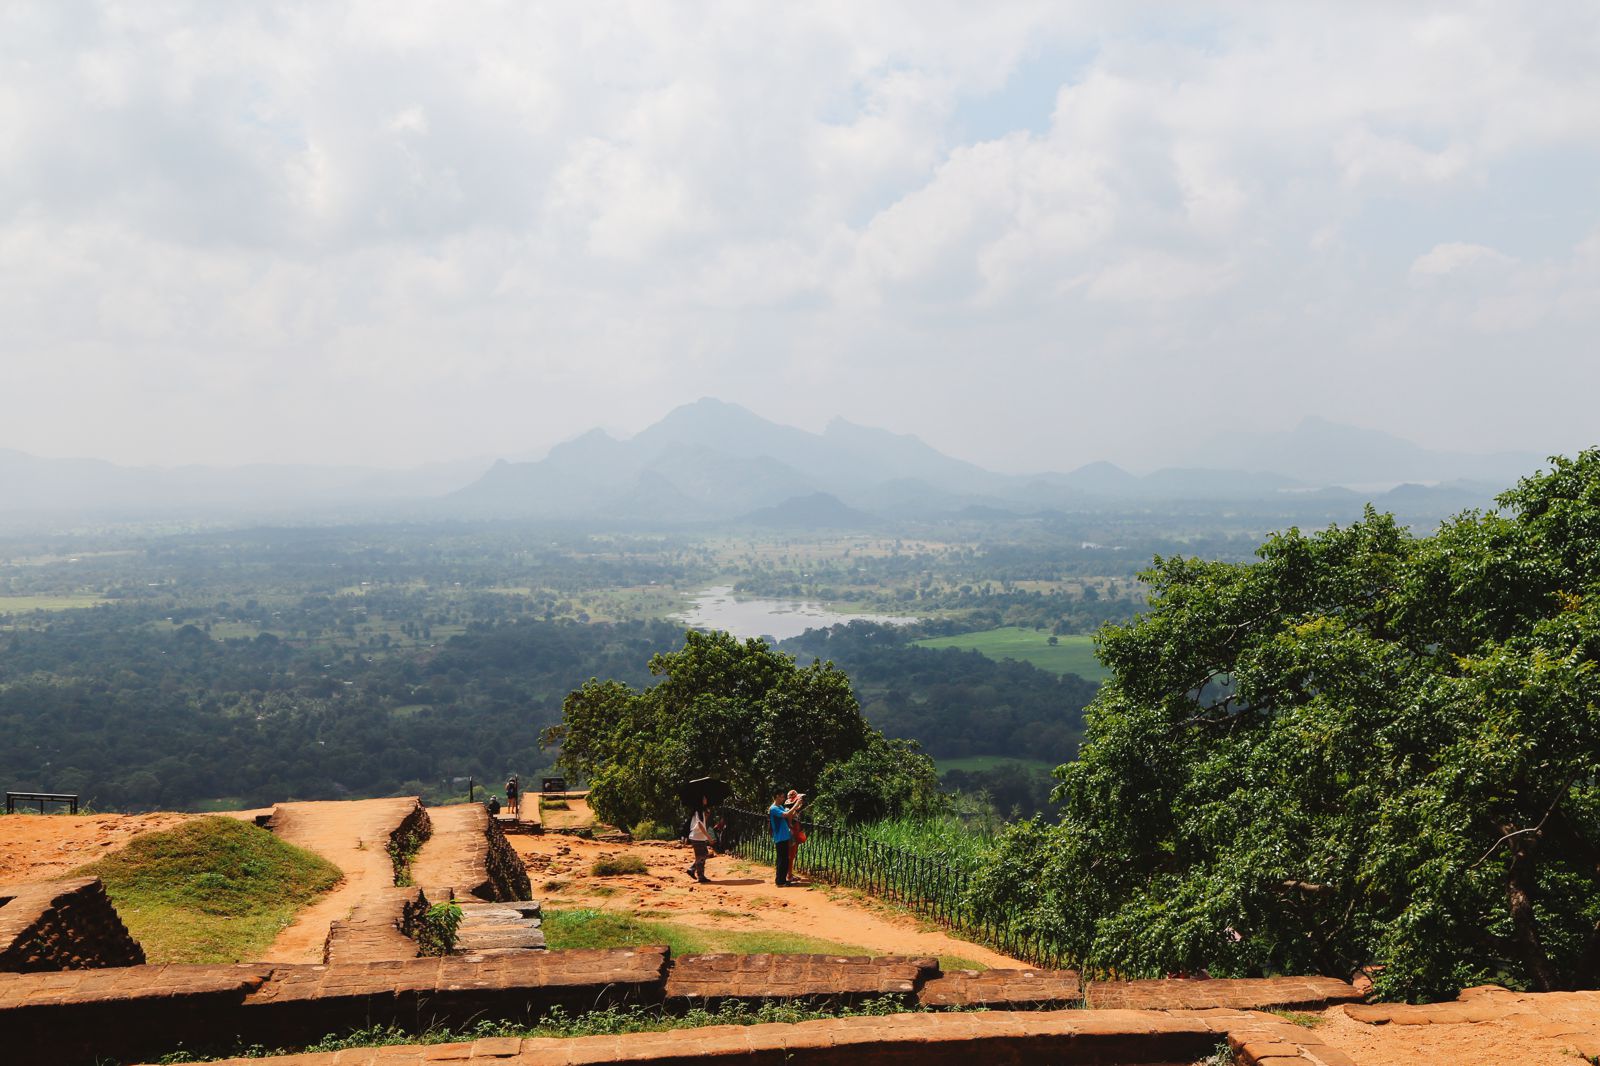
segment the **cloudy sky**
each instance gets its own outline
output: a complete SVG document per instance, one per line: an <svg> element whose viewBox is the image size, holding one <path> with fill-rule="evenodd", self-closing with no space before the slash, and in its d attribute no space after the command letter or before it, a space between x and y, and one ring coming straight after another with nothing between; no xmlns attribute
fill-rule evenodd
<svg viewBox="0 0 1600 1066"><path fill-rule="evenodd" d="M906 432L1000 470L1065 468L1100 457L1137 465L1180 462L1188 442L1234 426L1287 427L1309 413L1391 431L1439 448L1570 450L1600 441L1600 8L1591 3L1078 4L1068 3L280 3L10 1L0 17L0 447L139 462L339 461L392 465L477 455L528 455L597 424L627 435L679 404L710 394L811 429L836 416Z"/></svg>

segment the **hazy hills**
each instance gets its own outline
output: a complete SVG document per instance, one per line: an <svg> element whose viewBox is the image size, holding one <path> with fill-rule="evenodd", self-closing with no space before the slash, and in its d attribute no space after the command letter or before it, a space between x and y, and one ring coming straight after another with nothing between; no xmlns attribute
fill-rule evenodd
<svg viewBox="0 0 1600 1066"><path fill-rule="evenodd" d="M1427 451L1405 440L1309 419L1288 434L1257 434L1243 446L1230 439L1211 442L1196 455L1240 453L1234 467L1195 465L1136 475L1107 462L1094 462L1066 473L1019 476L995 473L940 453L916 438L835 420L819 435L768 421L739 406L706 399L681 407L630 440L619 441L597 430L558 447L538 462L500 463L448 501L465 513L573 518L596 516L637 521L742 521L758 525L863 527L875 519L1025 515L1043 510L1076 510L1159 504L1272 503L1296 509L1351 511L1369 497L1381 505L1393 484L1410 480L1451 483L1408 486L1398 497L1411 512L1447 511L1487 503L1492 493L1539 464L1532 458L1458 456ZM1339 484L1377 481L1390 484L1357 492ZM1380 477L1386 455L1392 455L1393 477ZM1341 450L1351 458L1340 467Z"/></svg>
<svg viewBox="0 0 1600 1066"><path fill-rule="evenodd" d="M1542 464L1537 456L1505 454L1478 456L1430 451L1401 438L1309 418L1287 432L1233 432L1197 444L1183 466L1137 475L1104 461L1032 476L1000 474L943 454L916 438L835 419L819 434L775 423L734 404L707 399L683 406L625 441L597 429L556 446L537 461L439 463L407 470L294 466L137 468L88 459L46 459L0 449L0 520L46 515L155 517L301 513L443 518L521 518L595 523L656 524L739 523L784 528L864 528L880 521L1001 518L1054 511L1240 506L1312 515L1353 513L1365 500L1418 516L1486 505L1493 494Z"/></svg>

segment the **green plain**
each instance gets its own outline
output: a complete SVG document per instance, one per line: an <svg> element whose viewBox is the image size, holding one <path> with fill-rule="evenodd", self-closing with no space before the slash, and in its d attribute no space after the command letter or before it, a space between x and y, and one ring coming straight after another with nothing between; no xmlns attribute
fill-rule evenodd
<svg viewBox="0 0 1600 1066"><path fill-rule="evenodd" d="M1104 681L1110 674L1095 656L1092 636L1083 635L1064 635L1057 638L1057 646L1049 645L1050 634L1046 630L1015 627L1001 628L943 637L929 638L915 642L919 646L933 648L954 648L977 651L992 659L1013 659L1026 661L1042 669L1061 674L1074 674L1092 681Z"/></svg>
<svg viewBox="0 0 1600 1066"><path fill-rule="evenodd" d="M109 602L104 598L91 593L67 593L61 594L26 595L0 595L0 615L38 611L50 612L89 607Z"/></svg>

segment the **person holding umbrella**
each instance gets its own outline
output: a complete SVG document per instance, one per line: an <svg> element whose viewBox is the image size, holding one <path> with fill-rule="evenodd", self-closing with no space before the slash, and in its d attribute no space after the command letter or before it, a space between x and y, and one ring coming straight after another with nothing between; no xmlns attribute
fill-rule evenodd
<svg viewBox="0 0 1600 1066"><path fill-rule="evenodd" d="M705 865L713 839L712 824L712 807L726 799L732 790L724 781L709 777L701 777L684 783L678 787L678 797L691 811L684 834L695 851L695 863L687 870L689 876L702 883L706 882Z"/></svg>
<svg viewBox="0 0 1600 1066"><path fill-rule="evenodd" d="M700 799L700 803L691 814L689 821L688 839L694 851L694 861L688 871L689 876L700 883L708 883L705 868L709 854L712 837L710 822L711 805L708 797L703 795Z"/></svg>

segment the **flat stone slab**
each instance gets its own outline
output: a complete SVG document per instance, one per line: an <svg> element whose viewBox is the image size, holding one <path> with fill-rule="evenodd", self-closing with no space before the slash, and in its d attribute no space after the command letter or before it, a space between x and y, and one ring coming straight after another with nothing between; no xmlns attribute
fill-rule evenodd
<svg viewBox="0 0 1600 1066"><path fill-rule="evenodd" d="M1095 1009L1134 1009L1157 1010L1222 1008L1238 1010L1317 1009L1335 1004L1360 1002L1364 997L1349 983L1335 978L1312 976L1251 979L1176 979L1089 983L1086 990L1086 1006Z"/></svg>
<svg viewBox="0 0 1600 1066"><path fill-rule="evenodd" d="M927 981L918 995L919 1002L927 1008L984 1007L1006 1009L1056 1009L1080 1004L1083 998L1083 986L1078 972L1069 970L993 969L986 971L951 971Z"/></svg>
<svg viewBox="0 0 1600 1066"><path fill-rule="evenodd" d="M240 1001L266 983L275 968L269 963L226 965L186 965L162 964L102 969L32 973L0 974L0 1012L159 1000L191 999L218 997Z"/></svg>
<svg viewBox="0 0 1600 1066"><path fill-rule="evenodd" d="M431 957L353 965L276 967L269 980L251 994L244 1004L247 1008L266 1004L359 997L391 997L402 994L429 993L444 995L468 991L504 991L571 987L648 985L661 982L666 963L666 947L645 947L628 949L574 949L551 952L526 952L508 955Z"/></svg>
<svg viewBox="0 0 1600 1066"><path fill-rule="evenodd" d="M936 959L899 956L863 957L787 954L705 954L684 956L674 961L666 985L667 999L697 1003L726 999L748 1000L795 999L854 999L887 995L914 996L926 981L940 973Z"/></svg>

